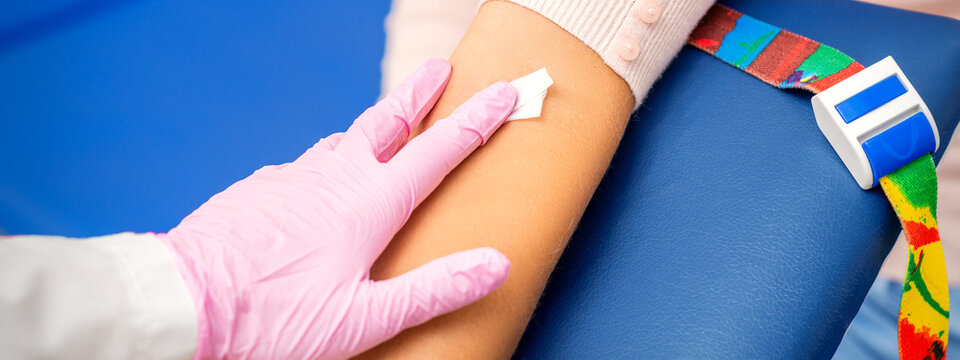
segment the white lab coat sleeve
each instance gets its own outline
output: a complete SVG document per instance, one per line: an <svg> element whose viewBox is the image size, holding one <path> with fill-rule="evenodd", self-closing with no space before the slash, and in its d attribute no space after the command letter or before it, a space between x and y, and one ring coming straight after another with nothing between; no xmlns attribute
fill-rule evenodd
<svg viewBox="0 0 960 360"><path fill-rule="evenodd" d="M24 236L0 237L0 358L12 359L190 359L195 351L197 335L197 317L193 300L179 271L173 253L153 234L122 233L108 236L81 239L47 236Z"/></svg>

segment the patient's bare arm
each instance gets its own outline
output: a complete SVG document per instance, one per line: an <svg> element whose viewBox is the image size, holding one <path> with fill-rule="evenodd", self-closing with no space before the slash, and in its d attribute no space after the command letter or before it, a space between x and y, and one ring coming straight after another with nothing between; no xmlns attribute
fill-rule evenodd
<svg viewBox="0 0 960 360"><path fill-rule="evenodd" d="M481 148L457 168L417 210L374 267L373 279L391 278L433 259L454 252L481 246L491 246L505 253L513 265L508 279L500 289L475 304L412 329L363 355L368 358L507 358L512 354L549 276L614 154L635 101L629 87L598 55L578 39L541 15L512 3L492 2L485 4L450 59L454 72L445 92L423 125L428 126L446 115L475 92L498 80L509 81L545 66L556 83L548 91L541 118L508 122Z"/></svg>

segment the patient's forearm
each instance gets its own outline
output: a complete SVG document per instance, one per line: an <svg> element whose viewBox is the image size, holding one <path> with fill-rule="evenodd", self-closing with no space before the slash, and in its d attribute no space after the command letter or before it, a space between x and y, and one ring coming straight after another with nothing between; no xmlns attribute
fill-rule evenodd
<svg viewBox="0 0 960 360"><path fill-rule="evenodd" d="M509 2L492 2L484 5L450 60L454 70L449 85L425 123L425 127L448 114L473 93L498 80L512 80L545 66L556 83L548 91L541 118L506 123L488 142L445 179L444 183L420 206L374 267L373 279L391 278L439 256L480 246L491 246L505 253L513 265L505 285L482 301L408 331L364 355L374 357L505 359L511 355L529 319L546 282L611 159L628 120L634 101L629 86L581 41L538 14Z"/></svg>

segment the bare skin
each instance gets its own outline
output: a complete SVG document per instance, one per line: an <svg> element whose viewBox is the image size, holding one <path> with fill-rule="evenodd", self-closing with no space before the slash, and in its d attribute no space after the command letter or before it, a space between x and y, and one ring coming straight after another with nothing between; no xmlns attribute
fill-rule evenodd
<svg viewBox="0 0 960 360"><path fill-rule="evenodd" d="M393 358L428 359L489 359L510 358L531 316L547 280L609 164L629 119L634 99L628 85L602 61L600 57L578 39L539 14L508 2L491 2L484 5L450 59L454 71L445 92L423 124L422 130L445 116L479 90L495 82L517 78L545 66L556 83L549 89L541 118L506 123L491 139L463 162L415 212L372 269L373 279L391 278L441 256L480 246L491 246L503 252L513 263L509 277L501 288L479 302L409 330L359 357L368 359Z"/></svg>

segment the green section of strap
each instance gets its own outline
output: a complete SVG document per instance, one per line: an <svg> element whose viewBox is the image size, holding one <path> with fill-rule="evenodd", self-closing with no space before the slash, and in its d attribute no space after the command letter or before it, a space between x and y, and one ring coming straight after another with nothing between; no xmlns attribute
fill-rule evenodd
<svg viewBox="0 0 960 360"><path fill-rule="evenodd" d="M821 78L837 73L847 67L855 61L852 58L832 47L822 44L820 44L816 51L807 58L796 70L808 73L823 75Z"/></svg>
<svg viewBox="0 0 960 360"><path fill-rule="evenodd" d="M902 292L908 292L911 288L911 283L916 287L922 299L934 310L946 318L949 318L949 310L944 309L933 297L928 288L922 276L921 277L922 272L917 270L918 267L922 265L922 257L918 263L915 259L914 253L911 251L909 254L909 260Z"/></svg>
<svg viewBox="0 0 960 360"><path fill-rule="evenodd" d="M937 198L937 182L935 166L931 154L927 154L891 173L887 176L900 190L908 201L916 208L920 208L929 207L932 215L936 218Z"/></svg>

